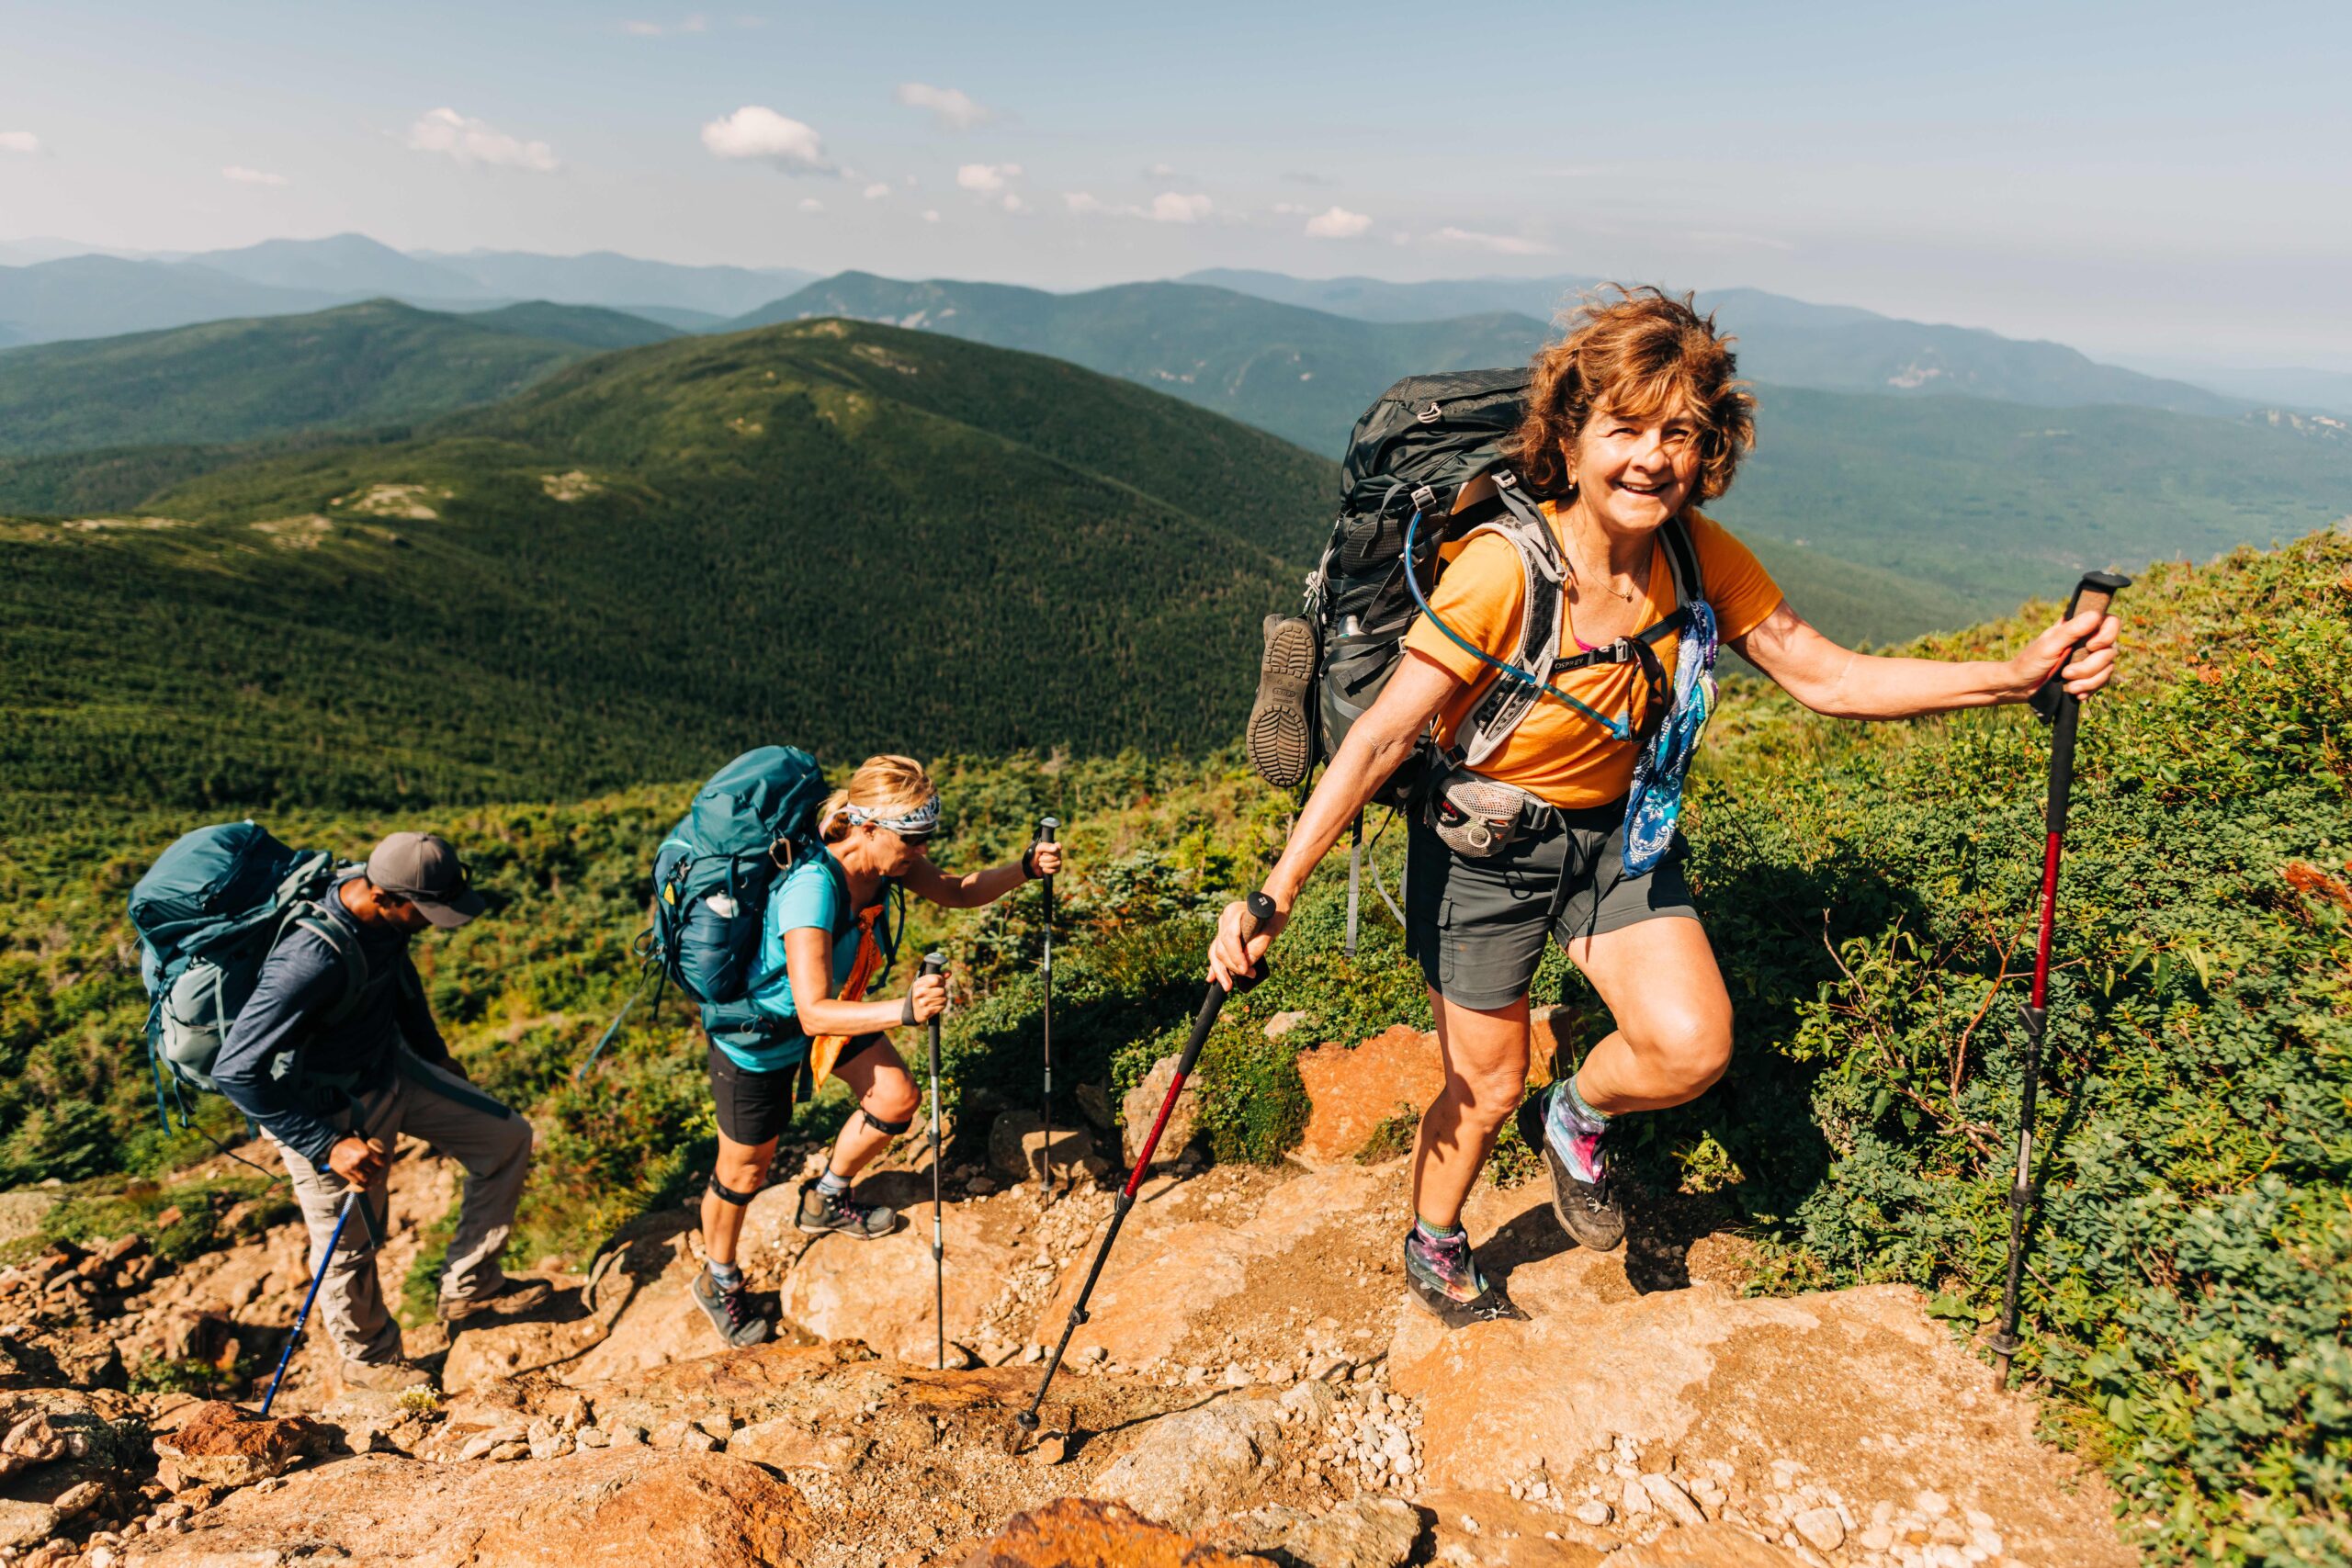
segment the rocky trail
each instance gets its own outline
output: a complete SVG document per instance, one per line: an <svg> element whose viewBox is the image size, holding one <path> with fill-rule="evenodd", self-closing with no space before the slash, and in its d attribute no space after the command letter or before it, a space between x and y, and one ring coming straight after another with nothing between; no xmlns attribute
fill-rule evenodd
<svg viewBox="0 0 2352 1568"><path fill-rule="evenodd" d="M947 1371L933 1369L928 1171L915 1138L865 1190L918 1222L872 1244L792 1230L793 1170L751 1205L744 1256L756 1288L775 1292L784 1325L777 1343L724 1353L685 1292L699 1258L692 1213L663 1210L635 1224L537 1319L409 1332L410 1351L440 1370L438 1400L340 1390L319 1341L300 1351L274 1421L183 1394L129 1393L127 1370L157 1360L273 1360L305 1285L301 1237L291 1224L172 1268L130 1236L0 1271L0 1563L271 1568L292 1563L849 1565L1132 1564L1506 1565L1510 1568L2058 1565L2128 1563L2103 1478L2033 1438L2034 1403L2004 1393L1907 1288L1872 1287L1769 1300L1737 1295L1738 1241L1671 1204L1620 1254L1586 1254L1559 1235L1542 1182L1477 1190L1466 1223L1528 1317L1447 1333L1402 1295L1397 1246L1408 1213L1406 1162L1358 1163L1370 1126L1428 1087L1435 1052L1401 1029L1352 1050L1309 1054L1315 1114L1298 1158L1276 1171L1178 1162L1148 1179L1046 1407L1047 1427L1071 1436L1015 1452L1011 1438L1113 1206L1107 1160L1049 1205L1033 1174L1043 1135L1009 1115L947 1175ZM411 1148L394 1168L389 1290L455 1191L449 1168ZM1057 1160L1090 1156L1084 1132L1062 1134Z"/></svg>

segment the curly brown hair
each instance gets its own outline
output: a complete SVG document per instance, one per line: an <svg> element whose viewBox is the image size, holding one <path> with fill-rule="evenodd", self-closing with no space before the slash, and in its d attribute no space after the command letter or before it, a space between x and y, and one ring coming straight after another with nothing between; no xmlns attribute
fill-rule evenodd
<svg viewBox="0 0 2352 1568"><path fill-rule="evenodd" d="M1691 419L1700 428L1701 460L1693 499L1712 502L1728 490L1740 458L1754 446L1754 399L1736 377L1732 337L1716 330L1713 314L1699 314L1690 294L1675 298L1657 288L1608 285L1587 295L1566 317L1566 335L1539 351L1534 359L1524 419L1507 447L1520 479L1530 491L1544 499L1561 499L1574 491L1569 458L1577 437L1595 412L1601 410L1645 422L1677 412Z"/></svg>

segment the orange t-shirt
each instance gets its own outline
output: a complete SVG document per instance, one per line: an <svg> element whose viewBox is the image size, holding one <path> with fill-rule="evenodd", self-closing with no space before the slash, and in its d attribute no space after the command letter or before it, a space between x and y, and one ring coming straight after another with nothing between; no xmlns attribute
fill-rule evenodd
<svg viewBox="0 0 2352 1568"><path fill-rule="evenodd" d="M1630 788L1637 749L1555 698L1543 695L1479 772L1567 809L1600 805L1620 798ZM1487 533L1454 547L1430 603L1432 610L1459 636L1507 662L1516 649L1525 589L1518 552L1507 538ZM1726 644L1756 628L1781 602L1781 590L1750 551L1719 525L1693 510L1687 514L1708 602L1716 613L1719 638ZM1454 643L1424 615L1416 617L1403 640L1406 649L1433 661L1466 683L1463 691L1445 704L1439 716L1439 738L1451 746L1460 726L1498 673ZM1564 675L1555 684L1600 713L1627 718L1637 731L1647 716L1648 688L1636 663L1593 665ZM1637 626L1644 629L1673 612L1675 586L1663 542L1657 545ZM1654 646L1670 677L1679 637L1668 635ZM1578 653L1572 610L1564 614L1562 655ZM1560 525L1556 510L1547 502L1543 510L1558 536Z"/></svg>

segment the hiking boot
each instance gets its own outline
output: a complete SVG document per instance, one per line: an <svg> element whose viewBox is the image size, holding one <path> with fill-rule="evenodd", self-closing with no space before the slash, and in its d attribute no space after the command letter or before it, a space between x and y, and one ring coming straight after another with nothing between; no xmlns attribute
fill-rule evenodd
<svg viewBox="0 0 2352 1568"><path fill-rule="evenodd" d="M484 1295L469 1298L440 1297L435 1313L440 1321L450 1324L461 1323L484 1314L504 1318L520 1315L542 1307L552 1298L552 1287L543 1280L508 1278L495 1290Z"/></svg>
<svg viewBox="0 0 2352 1568"><path fill-rule="evenodd" d="M825 1194L813 1179L801 1184L796 1224L798 1230L811 1235L837 1231L861 1240L873 1240L890 1234L898 1223L895 1211L885 1205L869 1205L857 1202L846 1192L837 1195Z"/></svg>
<svg viewBox="0 0 2352 1568"><path fill-rule="evenodd" d="M1611 1251L1623 1243L1626 1217L1597 1135L1591 1135L1579 1152L1599 1179L1589 1182L1581 1179L1550 1135L1549 1104L1563 1086L1555 1083L1547 1092L1523 1100L1515 1122L1521 1139L1532 1150L1540 1151L1551 1179L1553 1210L1563 1229L1581 1246L1598 1251Z"/></svg>
<svg viewBox="0 0 2352 1568"><path fill-rule="evenodd" d="M1262 623L1263 648L1258 690L1245 732L1245 750L1251 764L1268 783L1283 789L1303 783L1312 763L1312 720L1307 695L1316 667L1317 639L1313 624L1298 615L1269 615Z"/></svg>
<svg viewBox="0 0 2352 1568"><path fill-rule="evenodd" d="M732 1291L720 1290L707 1266L698 1270L689 1288L693 1298L713 1324L726 1344L731 1348L741 1348L761 1344L770 1338L772 1325L753 1308L748 1289L740 1285Z"/></svg>
<svg viewBox="0 0 2352 1568"><path fill-rule="evenodd" d="M1416 1225L1408 1235L1404 1247L1405 1274L1414 1299L1452 1329L1478 1322L1525 1318L1498 1286L1488 1282L1478 1270L1466 1232L1459 1229L1448 1236L1431 1239Z"/></svg>
<svg viewBox="0 0 2352 1568"><path fill-rule="evenodd" d="M340 1362L340 1379L345 1387L379 1393L397 1393L418 1388L434 1389L435 1380L428 1371L403 1358L379 1362L366 1362L346 1359Z"/></svg>

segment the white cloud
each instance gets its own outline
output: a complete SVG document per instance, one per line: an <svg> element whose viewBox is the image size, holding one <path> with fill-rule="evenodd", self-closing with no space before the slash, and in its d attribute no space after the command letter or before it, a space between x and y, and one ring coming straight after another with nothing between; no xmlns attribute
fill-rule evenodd
<svg viewBox="0 0 2352 1568"><path fill-rule="evenodd" d="M1017 193L1007 192L1002 196L1001 206L1006 212L1015 214L1024 214L1033 209L1023 200Z"/></svg>
<svg viewBox="0 0 2352 1568"><path fill-rule="evenodd" d="M699 34L710 30L711 23L707 16L696 12L673 24L670 24L639 19L626 21L620 25L623 32L637 37L661 37L672 34ZM754 27L760 24L755 17L737 17L734 24L741 27Z"/></svg>
<svg viewBox="0 0 2352 1568"><path fill-rule="evenodd" d="M1178 171L1172 166L1164 163L1157 163L1145 169L1145 177L1155 180L1168 180L1177 178Z"/></svg>
<svg viewBox="0 0 2352 1568"><path fill-rule="evenodd" d="M863 193L864 198L870 201L887 198L892 194L892 187L886 182L875 182L865 186Z"/></svg>
<svg viewBox="0 0 2352 1568"><path fill-rule="evenodd" d="M407 145L412 150L447 155L460 164L520 168L541 173L554 172L560 165L548 142L521 140L483 121L464 116L450 107L437 107L421 116L409 131Z"/></svg>
<svg viewBox="0 0 2352 1568"><path fill-rule="evenodd" d="M936 209L925 209L921 215L922 220L928 223L938 223L941 220L941 213Z"/></svg>
<svg viewBox="0 0 2352 1568"><path fill-rule="evenodd" d="M961 188L984 194L992 194L1004 189L1008 180L1020 177L1023 173L1022 165L1015 164L971 164L959 166L956 181Z"/></svg>
<svg viewBox="0 0 2352 1568"><path fill-rule="evenodd" d="M1344 239L1361 236L1370 228L1373 220L1367 215L1350 211L1335 204L1325 211L1308 219L1305 226L1305 233L1309 237L1327 239Z"/></svg>
<svg viewBox="0 0 2352 1568"><path fill-rule="evenodd" d="M28 155L38 153L43 145L40 138L29 130L0 131L0 152Z"/></svg>
<svg viewBox="0 0 2352 1568"><path fill-rule="evenodd" d="M1064 192L1064 198L1068 211L1078 214L1095 214L1109 210L1104 205L1090 193L1081 191Z"/></svg>
<svg viewBox="0 0 2352 1568"><path fill-rule="evenodd" d="M284 175L239 165L228 165L221 170L222 176L227 180L237 183L277 187L285 186L289 183Z"/></svg>
<svg viewBox="0 0 2352 1568"><path fill-rule="evenodd" d="M798 209L804 212L820 212L824 210L824 202L815 197L804 197L797 204Z"/></svg>
<svg viewBox="0 0 2352 1568"><path fill-rule="evenodd" d="M1154 198L1147 215L1154 221L1189 224L1200 221L1208 217L1213 208L1212 200L1204 194L1184 194L1165 191Z"/></svg>
<svg viewBox="0 0 2352 1568"><path fill-rule="evenodd" d="M937 129L956 131L967 130L997 118L996 111L976 101L961 90L910 82L898 85L895 96L899 104L929 112Z"/></svg>
<svg viewBox="0 0 2352 1568"><path fill-rule="evenodd" d="M1500 254L1527 256L1551 254L1551 247L1537 242L1518 237L1471 231L1448 225L1437 231L1432 237L1441 242L1475 247Z"/></svg>
<svg viewBox="0 0 2352 1568"><path fill-rule="evenodd" d="M788 174L834 174L836 169L825 152L820 136L813 128L763 106L744 106L728 116L705 124L700 137L707 149L717 157L763 161Z"/></svg>

